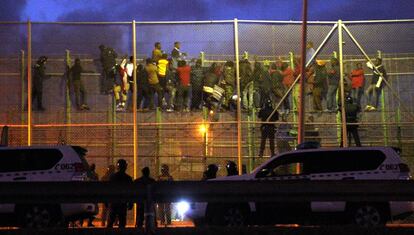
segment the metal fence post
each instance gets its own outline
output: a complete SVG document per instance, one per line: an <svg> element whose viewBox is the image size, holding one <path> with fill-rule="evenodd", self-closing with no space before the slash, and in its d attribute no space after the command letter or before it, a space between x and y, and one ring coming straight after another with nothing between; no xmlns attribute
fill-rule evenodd
<svg viewBox="0 0 414 235"><path fill-rule="evenodd" d="M306 56L307 32L307 6L308 8L307 0L303 0L302 3L302 26L301 49L301 53L302 57L301 68L300 89L300 93L299 97L300 97L298 113L298 137L297 135L298 144L301 144L304 140L304 123L305 109L304 100L305 90L304 92L305 87L306 71L306 64L307 62L305 60ZM296 84L292 84L290 89L292 89L292 87ZM317 53L316 51L315 54ZM287 93L288 94L289 90Z"/></svg>
<svg viewBox="0 0 414 235"><path fill-rule="evenodd" d="M299 86L296 82L292 91L293 95L292 94L293 98L293 121L295 124L298 120L298 104L299 90ZM293 52L289 52L289 56L290 66L293 71L295 70L294 55L294 53ZM294 142L294 146L298 145L297 144L297 139L295 139Z"/></svg>
<svg viewBox="0 0 414 235"><path fill-rule="evenodd" d="M398 103L397 108L397 110L395 116L395 121L397 125L397 145L401 150L402 148L402 137L401 120L401 114L400 103ZM399 85L400 78L398 75L396 79L397 85L397 89L400 89L400 83ZM395 63L396 67L396 69L394 70L398 71L398 63Z"/></svg>
<svg viewBox="0 0 414 235"><path fill-rule="evenodd" d="M254 169L255 163L255 158L256 154L255 149L256 149L255 142L255 130L256 114L255 109L252 109L249 113L247 117L248 119L248 128L247 132L248 144L248 153L249 159L248 172L250 172Z"/></svg>
<svg viewBox="0 0 414 235"><path fill-rule="evenodd" d="M208 108L207 108L203 106L202 112L203 116L203 120L204 130L205 130L203 133L203 158L204 168L205 170L207 166L206 162L207 163L208 150L209 146L208 139L208 134L209 128L207 128L206 124L208 120L209 111Z"/></svg>
<svg viewBox="0 0 414 235"><path fill-rule="evenodd" d="M238 21L236 17L234 20L234 40L235 52L236 74L236 78L237 100L237 132L238 158L238 171L241 176L242 173L242 155L241 130L241 106L240 85L240 81L239 60L239 55L238 34Z"/></svg>
<svg viewBox="0 0 414 235"><path fill-rule="evenodd" d="M335 116L336 116L336 138L337 144L341 145L342 144L342 140L341 137L343 133L342 132L342 112L337 112ZM338 102L338 99L341 99L340 93L337 92L335 102L336 102L335 104L339 103ZM337 59L339 60L338 57L338 53L337 51L333 51L332 56ZM340 29L338 26L338 30Z"/></svg>
<svg viewBox="0 0 414 235"><path fill-rule="evenodd" d="M157 107L156 110L156 124L157 122L156 129L156 146L155 166L156 174L158 175L160 172L160 159L159 154L160 156L162 142L161 139L161 131L162 127L161 124L162 120L162 116L161 107Z"/></svg>
<svg viewBox="0 0 414 235"><path fill-rule="evenodd" d="M26 96L25 89L26 91L25 84L26 73L25 58L25 54L24 50L21 50L20 72L21 88L21 111L20 109L21 115L21 123L22 125L26 124L26 118L24 112L26 100Z"/></svg>
<svg viewBox="0 0 414 235"><path fill-rule="evenodd" d="M116 145L115 140L116 142L116 124L116 104L114 96L109 96L108 98L110 102L110 106L108 110L108 123L111 123L112 125L110 128L109 132L110 134L110 141L111 141L108 145L110 149L109 150L108 160L108 165L110 164L114 164L114 160Z"/></svg>
<svg viewBox="0 0 414 235"><path fill-rule="evenodd" d="M342 27L343 25L342 20L338 20L338 35L339 53L339 57L340 77L340 89L341 107L341 111L342 131L342 141L343 147L348 147L347 133L346 124L345 102L344 95L345 97L344 82L344 78L343 57L343 36Z"/></svg>
<svg viewBox="0 0 414 235"><path fill-rule="evenodd" d="M31 24L30 19L27 23L27 32L28 34L27 39L28 37L27 46L28 53L27 56L27 102L28 106L27 117L27 142L28 146L30 146L32 141L32 98L31 100L32 92L32 70L31 66L32 62L31 57L32 57L31 38Z"/></svg>
<svg viewBox="0 0 414 235"><path fill-rule="evenodd" d="M134 19L132 22L132 40L133 46L132 44L133 50L133 82L133 114L133 153L134 171L133 175L135 180L137 177L137 173L138 165L137 167L138 159L138 136L137 115L137 70L136 72L137 64L136 62L137 58L136 37L136 23Z"/></svg>
<svg viewBox="0 0 414 235"><path fill-rule="evenodd" d="M65 100L66 108L65 106L66 118L65 123L67 124L71 124L71 104L70 91L71 81L70 72L71 62L70 51L68 50L66 50L66 75L66 83L65 96ZM66 142L69 143L70 143L70 133L71 127L69 126L67 127L66 128Z"/></svg>

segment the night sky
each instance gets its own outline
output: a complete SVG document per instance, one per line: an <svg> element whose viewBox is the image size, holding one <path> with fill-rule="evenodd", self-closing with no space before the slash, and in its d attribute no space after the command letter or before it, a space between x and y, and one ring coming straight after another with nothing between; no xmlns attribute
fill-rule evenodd
<svg viewBox="0 0 414 235"><path fill-rule="evenodd" d="M236 18L243 19L286 20L301 20L301 0L174 0L132 0L124 1L102 0L1 0L0 21L25 21L29 19L33 21L130 21L134 19L138 21L181 20L224 20ZM414 0L309 0L309 20L339 20L396 19L414 19Z"/></svg>

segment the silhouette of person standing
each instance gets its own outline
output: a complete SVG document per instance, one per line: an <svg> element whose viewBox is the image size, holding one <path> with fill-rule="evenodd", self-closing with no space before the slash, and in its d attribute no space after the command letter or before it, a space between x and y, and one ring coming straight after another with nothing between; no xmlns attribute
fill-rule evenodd
<svg viewBox="0 0 414 235"><path fill-rule="evenodd" d="M142 228L144 224L145 214L144 216L145 211L145 207L147 206L145 202L139 202L141 203L137 203L136 214L137 214L136 221L136 227L141 228ZM154 179L150 177L150 170L148 167L144 167L141 171L142 172L142 176L134 181L134 183L142 183L145 185L151 184L155 182L155 180ZM147 210L149 209L150 210L154 213L154 209L148 207Z"/></svg>
<svg viewBox="0 0 414 235"><path fill-rule="evenodd" d="M125 228L126 222L127 209L132 209L128 207L128 203L111 203L109 208L110 208L109 218L108 221L107 226L108 228L112 228L116 218L118 218L119 224L119 228ZM132 183L132 177L127 174L126 171L127 167L127 163L124 159L120 159L117 163L117 172L111 175L109 181L112 182L116 182L121 184L124 183Z"/></svg>

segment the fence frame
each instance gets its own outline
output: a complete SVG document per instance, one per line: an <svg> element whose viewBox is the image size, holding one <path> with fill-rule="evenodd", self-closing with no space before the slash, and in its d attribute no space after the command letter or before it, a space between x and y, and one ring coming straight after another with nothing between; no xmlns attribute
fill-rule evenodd
<svg viewBox="0 0 414 235"><path fill-rule="evenodd" d="M243 23L276 24L302 24L302 21L278 21L256 20L244 20L236 18L232 20L202 21L140 21L110 22L34 22L30 21L24 22L0 22L6 24L27 24L27 58L22 58L22 67L26 64L27 78L27 104L28 108L27 115L27 123L18 126L27 127L27 144L32 145L32 129L41 125L33 124L32 105L32 98L31 100L32 87L32 25L37 24L51 24L74 25L88 25L92 24L105 25L113 25L120 24L132 26L132 36L133 49L132 53L137 59L137 45L136 38L137 34L136 30L139 29L139 25L179 24L212 24L216 23L221 24L233 24L234 38L234 47L236 66L236 71L237 91L238 97L240 97L239 70L239 62L240 50L238 42L238 25ZM336 26L339 31L342 35L342 30L346 31L353 41L357 43L356 39L353 38L346 26L356 24L375 24L382 23L386 24L401 23L413 23L414 19L403 19L401 20L379 20L357 21L308 21L307 24L312 25L317 25L324 24L333 26L334 31ZM136 100L134 96L133 121L133 135L134 177L137 177L138 149L138 138L139 126L137 121ZM240 110L241 110L239 100L237 103L237 116L236 120L237 124L237 149L239 172L241 172L242 152L241 140L242 136L242 130L241 125L242 123ZM340 38L338 44L340 48L339 53L341 72L341 80L343 77L343 61L341 49L342 45ZM396 118L397 123L401 123L400 110L398 106L398 114ZM345 121L341 123L342 127L343 136L346 136ZM343 82L341 82L341 101L343 105ZM386 126L384 123L384 138L388 141ZM344 146L347 146L347 138L343 138ZM276 107L276 110L282 104L283 98ZM328 35L317 52L329 38ZM133 86L134 94L136 96L136 85ZM134 79L136 82L136 72L134 69ZM286 97L288 93L292 91L292 86L287 92ZM342 120L345 120L344 115L342 111ZM363 52L364 56L369 60L368 56ZM26 54L22 51L22 57ZM356 45L362 49L363 48L358 44ZM136 59L133 64L136 66ZM70 124L70 119L67 123Z"/></svg>

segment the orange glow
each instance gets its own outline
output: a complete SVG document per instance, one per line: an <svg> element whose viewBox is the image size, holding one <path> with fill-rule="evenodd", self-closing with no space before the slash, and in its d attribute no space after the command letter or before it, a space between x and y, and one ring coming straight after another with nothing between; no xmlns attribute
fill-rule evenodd
<svg viewBox="0 0 414 235"><path fill-rule="evenodd" d="M204 124L200 124L199 129L198 127L199 132L203 135L207 132L209 127L207 126L209 125L202 123Z"/></svg>

